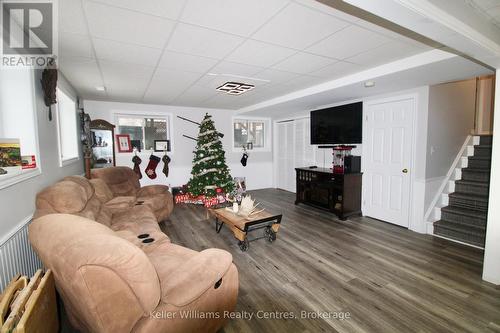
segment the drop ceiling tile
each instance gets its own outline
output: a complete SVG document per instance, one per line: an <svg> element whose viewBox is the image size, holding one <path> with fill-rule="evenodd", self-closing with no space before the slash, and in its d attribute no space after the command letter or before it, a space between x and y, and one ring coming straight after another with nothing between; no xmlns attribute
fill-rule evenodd
<svg viewBox="0 0 500 333"><path fill-rule="evenodd" d="M387 63L414 55L423 52L419 49L411 45L400 42L390 42L392 43L385 44L379 47L346 59L348 61L362 66L366 68L375 66Z"/></svg>
<svg viewBox="0 0 500 333"><path fill-rule="evenodd" d="M323 40L308 48L307 51L317 54L332 57L338 59L344 59L369 50L391 41L390 39L372 31L353 25L342 30Z"/></svg>
<svg viewBox="0 0 500 333"><path fill-rule="evenodd" d="M362 69L364 68L358 65L342 61L327 66L310 74L322 77L332 80L351 74L364 70Z"/></svg>
<svg viewBox="0 0 500 333"><path fill-rule="evenodd" d="M123 81L109 83L106 87L106 91L110 99L114 101L136 103L140 103L141 101L147 86L147 82L143 81L136 81L134 82L124 81Z"/></svg>
<svg viewBox="0 0 500 333"><path fill-rule="evenodd" d="M272 84L277 84L288 81L299 76L300 74L283 71L281 71L269 68L255 75L254 76L254 77L262 79L267 80Z"/></svg>
<svg viewBox="0 0 500 333"><path fill-rule="evenodd" d="M254 40L248 40L239 47L226 58L226 60L239 63L265 67L269 67L281 61L297 52L291 49L278 46Z"/></svg>
<svg viewBox="0 0 500 333"><path fill-rule="evenodd" d="M208 87L195 84L190 87L173 101L173 104L178 105L185 105L191 103L193 104L200 103L216 95L217 91Z"/></svg>
<svg viewBox="0 0 500 333"><path fill-rule="evenodd" d="M489 9L493 7L498 6L498 0L473 0L473 2L481 8L485 10Z"/></svg>
<svg viewBox="0 0 500 333"><path fill-rule="evenodd" d="M104 84L109 96L121 96L125 98L127 95L136 99L144 93L152 76L154 71L154 67L137 65L137 64L132 65L130 64L115 62L104 60L99 60L100 67L104 78Z"/></svg>
<svg viewBox="0 0 500 333"><path fill-rule="evenodd" d="M283 85L288 86L293 89L293 91L310 87L324 82L328 80L327 79L320 77L309 75L303 75L286 82L284 82Z"/></svg>
<svg viewBox="0 0 500 333"><path fill-rule="evenodd" d="M218 61L214 59L186 54L165 50L160 60L159 67L167 68L171 68L183 71L189 71L199 73L204 73L211 69Z"/></svg>
<svg viewBox="0 0 500 333"><path fill-rule="evenodd" d="M216 74L229 76L229 77L233 76L234 80L241 80L245 81L245 78L237 78L240 76L252 76L261 71L265 69L262 67L248 65L242 64L226 61L222 61L210 71Z"/></svg>
<svg viewBox="0 0 500 333"><path fill-rule="evenodd" d="M59 9L58 10L58 21L59 25L58 28L59 32L66 32L79 34L84 35L88 34L87 26L81 2L81 0L66 0L58 2Z"/></svg>
<svg viewBox="0 0 500 333"><path fill-rule="evenodd" d="M231 95L221 93L209 99L204 102L205 107L212 108L219 108L226 109L235 110L248 105L246 101L242 97L245 95Z"/></svg>
<svg viewBox="0 0 500 333"><path fill-rule="evenodd" d="M95 87L104 85L100 73L96 60L91 58L79 57L65 57L61 56L59 59L59 68L68 81L78 90L78 87L82 87L91 90L95 90Z"/></svg>
<svg viewBox="0 0 500 333"><path fill-rule="evenodd" d="M293 88L289 86L285 85L274 84L269 84L264 87L256 92L251 98L253 99L253 104L270 99L284 95L294 90L293 89Z"/></svg>
<svg viewBox="0 0 500 333"><path fill-rule="evenodd" d="M329 58L324 57L306 53L300 52L288 58L272 67L275 69L291 72L302 74L306 74L317 70L321 68L336 62L336 61Z"/></svg>
<svg viewBox="0 0 500 333"><path fill-rule="evenodd" d="M64 57L76 57L95 58L94 53L90 37L87 35L83 35L71 33L59 32L59 56Z"/></svg>
<svg viewBox="0 0 500 333"><path fill-rule="evenodd" d="M170 69L162 69L157 70L154 75L147 91L144 97L144 101L150 103L169 103L181 94L200 78L200 73L187 72Z"/></svg>
<svg viewBox="0 0 500 333"><path fill-rule="evenodd" d="M152 15L166 17L174 20L178 19L183 8L187 0L150 0L146 1L128 0L98 0L93 2L98 2L118 7L120 7L140 12Z"/></svg>
<svg viewBox="0 0 500 333"><path fill-rule="evenodd" d="M86 8L87 18L91 35L94 37L112 40L155 48L163 48L174 27L174 21L115 7L93 2L86 2Z"/></svg>
<svg viewBox="0 0 500 333"><path fill-rule="evenodd" d="M115 61L149 66L156 66L161 54L161 50L157 49L119 42L97 38L94 38L93 41L96 53L96 57L99 59Z"/></svg>
<svg viewBox="0 0 500 333"><path fill-rule="evenodd" d="M219 59L221 59L236 48L240 44L243 42L243 38L228 34L207 29L190 25L179 23L172 36L167 48L169 50L195 55Z"/></svg>
<svg viewBox="0 0 500 333"><path fill-rule="evenodd" d="M292 3L274 17L251 37L258 40L301 50L337 31L349 25L349 23L338 19L332 16L298 4Z"/></svg>
<svg viewBox="0 0 500 333"><path fill-rule="evenodd" d="M290 2L287 0L257 0L245 1L223 0L188 0L187 4L181 17L181 21L221 31L243 36L248 36Z"/></svg>
<svg viewBox="0 0 500 333"><path fill-rule="evenodd" d="M348 14L341 11L319 2L320 1L312 0L296 0L294 1L303 5L314 9L322 12L336 17L347 22L354 23L361 21L361 19L357 17Z"/></svg>

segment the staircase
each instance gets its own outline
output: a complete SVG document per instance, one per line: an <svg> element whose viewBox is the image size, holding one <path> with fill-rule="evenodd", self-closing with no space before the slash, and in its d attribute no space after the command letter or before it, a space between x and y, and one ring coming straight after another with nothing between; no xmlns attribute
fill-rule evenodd
<svg viewBox="0 0 500 333"><path fill-rule="evenodd" d="M466 163L463 163L467 166L461 170L461 179L453 181L450 185L451 190L448 196L448 205L441 208L440 220L434 223L434 234L440 236L472 245L480 247L484 247L486 228L491 160L491 152L492 136L479 136L479 145L474 145L473 151L473 155L468 157Z"/></svg>

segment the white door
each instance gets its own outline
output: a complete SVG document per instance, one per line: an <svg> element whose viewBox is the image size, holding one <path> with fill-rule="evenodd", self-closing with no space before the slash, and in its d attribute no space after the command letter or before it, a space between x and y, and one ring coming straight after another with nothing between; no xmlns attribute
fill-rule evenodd
<svg viewBox="0 0 500 333"><path fill-rule="evenodd" d="M306 167L315 164L315 152L314 147L310 143L310 122L309 118L303 118L276 123L277 136L276 152L276 187L282 189L292 192L296 192L296 180L295 167Z"/></svg>
<svg viewBox="0 0 500 333"><path fill-rule="evenodd" d="M364 215L405 227L409 227L409 210L411 178L411 165L413 153L413 127L415 107L415 98L410 98L369 102L364 105L363 157L364 174L363 179L363 211Z"/></svg>
<svg viewBox="0 0 500 333"><path fill-rule="evenodd" d="M277 188L293 192L295 192L294 167L294 126L293 121L289 121L285 122L279 123L277 125L278 136L277 134L278 141L277 148L277 168L276 172L277 176Z"/></svg>

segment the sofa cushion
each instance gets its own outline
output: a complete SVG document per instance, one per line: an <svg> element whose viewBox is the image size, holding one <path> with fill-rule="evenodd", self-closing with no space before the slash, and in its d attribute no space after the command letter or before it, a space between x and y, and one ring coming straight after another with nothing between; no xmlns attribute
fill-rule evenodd
<svg viewBox="0 0 500 333"><path fill-rule="evenodd" d="M106 183L113 194L113 196L135 196L137 191L140 187L139 179L133 170L127 167L114 167L110 168L92 169L91 172L91 179L97 178L102 179Z"/></svg>
<svg viewBox="0 0 500 333"><path fill-rule="evenodd" d="M113 199L113 194L106 183L101 179L97 178L96 179L92 179L88 181L92 184L93 188L94 186L95 194L99 200L103 203L107 203L109 201Z"/></svg>
<svg viewBox="0 0 500 333"><path fill-rule="evenodd" d="M153 232L160 231L160 228L156 220L156 218L149 207L144 205L140 205L138 206L134 206L122 212L113 214L111 223L110 228L115 231L128 230L132 232L136 235L152 233Z"/></svg>
<svg viewBox="0 0 500 333"><path fill-rule="evenodd" d="M48 214L55 213L64 213L73 214L81 212L86 206L88 199L88 194L84 188L78 184L72 181L67 180L59 182L54 185L47 188L37 194L36 203L37 210L34 217L35 218Z"/></svg>

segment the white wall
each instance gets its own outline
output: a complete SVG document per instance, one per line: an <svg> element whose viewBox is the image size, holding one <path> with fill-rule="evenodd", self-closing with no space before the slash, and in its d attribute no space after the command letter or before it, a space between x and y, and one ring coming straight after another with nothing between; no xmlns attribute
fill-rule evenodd
<svg viewBox="0 0 500 333"><path fill-rule="evenodd" d="M142 104L90 101L84 101L85 112L89 113L92 119L103 119L115 124L115 114L158 114L171 114L173 122L173 136L171 137L173 152L168 154L171 158L169 177L167 179L161 172L164 162L160 162L156 170L158 177L154 180L149 179L144 172L149 160L150 152L143 151L139 156L142 160L141 167L143 174L141 185L156 184L164 184L175 186L186 184L189 179L192 167L193 151L197 142L183 137L183 133L196 138L198 133L198 125L193 124L177 118L178 115L195 121L200 122L207 112L211 115L217 129L225 135L222 142L226 152L226 160L234 177L246 177L248 190L273 187L272 151L266 152L251 151L247 166L243 167L240 162L242 153L232 151L232 110L223 110ZM132 161L133 153L116 153L116 161L117 165L133 167ZM163 153L156 153L160 158ZM269 129L269 135L273 131Z"/></svg>
<svg viewBox="0 0 500 333"><path fill-rule="evenodd" d="M465 140L474 128L475 106L475 96L476 82L474 78L470 80L448 83L431 86L429 92L429 107L428 130L426 179L445 176Z"/></svg>
<svg viewBox="0 0 500 333"><path fill-rule="evenodd" d="M498 204L500 201L500 117L495 117L493 130L494 134L493 138L492 159L490 185L489 204L486 237L483 271L483 279L494 284L500 285L500 205ZM500 92L498 88L495 93L495 113L500 115ZM500 88L500 70L496 71L496 86Z"/></svg>
<svg viewBox="0 0 500 333"><path fill-rule="evenodd" d="M83 162L80 160L64 167L59 167L59 157L57 133L57 126L55 118L49 123L47 108L44 103L40 83L41 75L41 71L37 70L35 73L35 106L37 114L38 137L40 154L37 164L41 167L41 174L37 176L0 190L0 213L2 211L0 225L0 245L23 224L31 218L35 208L35 197L37 192L44 188L69 175L83 174ZM76 98L76 94L73 89L67 82L61 74L58 81L67 91L71 92L72 96ZM15 110L6 110L10 113L15 113Z"/></svg>

